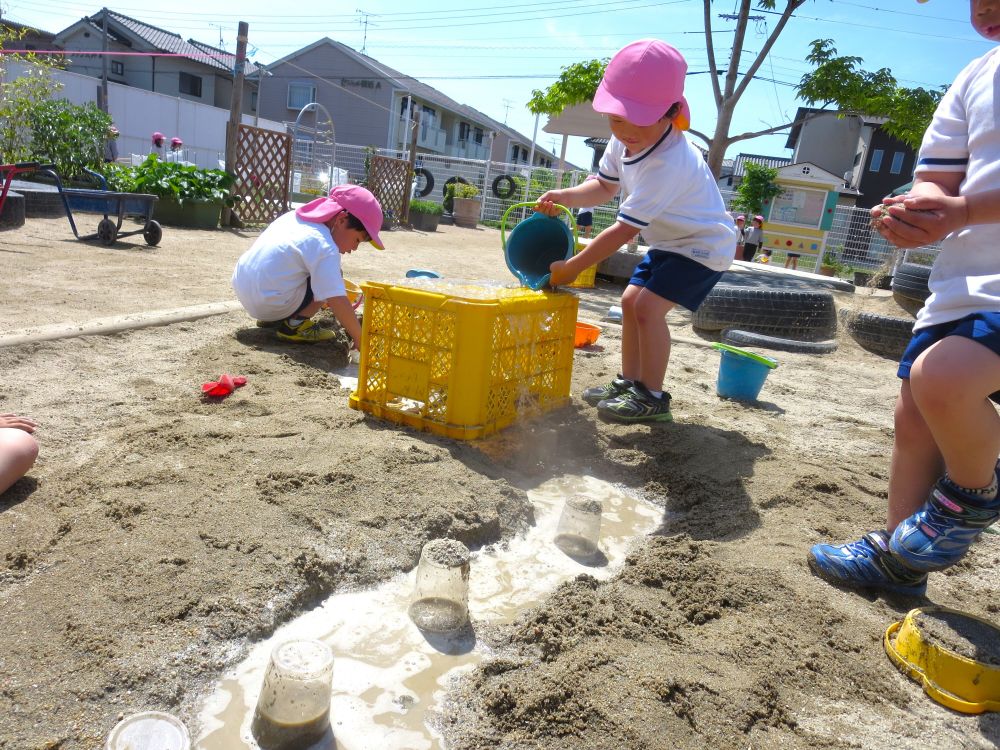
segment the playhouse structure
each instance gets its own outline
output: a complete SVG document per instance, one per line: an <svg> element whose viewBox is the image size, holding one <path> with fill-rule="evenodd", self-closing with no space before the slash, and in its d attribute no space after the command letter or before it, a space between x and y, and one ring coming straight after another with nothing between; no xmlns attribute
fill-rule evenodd
<svg viewBox="0 0 1000 750"><path fill-rule="evenodd" d="M811 257L817 269L827 248L827 235L833 223L836 207L841 200L845 186L844 179L808 162L798 162L779 168L776 182L783 190L782 194L763 205L763 215L765 219L764 236L764 245L777 254L797 253L804 259ZM842 199L847 202L852 199L845 194Z"/></svg>

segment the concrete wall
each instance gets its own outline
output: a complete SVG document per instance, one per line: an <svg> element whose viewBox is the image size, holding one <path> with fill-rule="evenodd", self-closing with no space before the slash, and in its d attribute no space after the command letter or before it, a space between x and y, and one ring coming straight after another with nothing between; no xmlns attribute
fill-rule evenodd
<svg viewBox="0 0 1000 750"><path fill-rule="evenodd" d="M119 84L109 83L109 111L121 133L118 143L119 158L128 158L132 153L142 157L155 150L151 143L151 134L156 131L163 132L169 144L169 138L178 137L185 143L182 158L204 168L218 168L220 159L224 162L225 142L225 128L229 118L229 110ZM89 102L96 103L100 80L92 77L70 72L61 71L54 74L64 88L56 95L78 105ZM24 67L16 63L7 63L4 79L13 79L24 73ZM260 119L258 127L285 132L284 123ZM254 116L243 114L243 124L254 125Z"/></svg>

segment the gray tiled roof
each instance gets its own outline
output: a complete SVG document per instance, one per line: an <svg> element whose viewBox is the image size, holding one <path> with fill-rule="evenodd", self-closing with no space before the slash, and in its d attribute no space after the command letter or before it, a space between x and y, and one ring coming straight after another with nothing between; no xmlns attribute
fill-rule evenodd
<svg viewBox="0 0 1000 750"><path fill-rule="evenodd" d="M158 51L181 55L200 63L232 74L235 63L235 54L192 40L185 40L177 34L146 23L114 11L108 10L108 17L140 38ZM85 19L99 31L102 24L101 13ZM245 61L244 75L251 75L256 73L257 64Z"/></svg>
<svg viewBox="0 0 1000 750"><path fill-rule="evenodd" d="M792 163L792 159L787 157L780 157L749 154L739 154L733 162L733 176L743 177L745 169L744 166L746 162L750 161L763 166L776 169L780 168Z"/></svg>

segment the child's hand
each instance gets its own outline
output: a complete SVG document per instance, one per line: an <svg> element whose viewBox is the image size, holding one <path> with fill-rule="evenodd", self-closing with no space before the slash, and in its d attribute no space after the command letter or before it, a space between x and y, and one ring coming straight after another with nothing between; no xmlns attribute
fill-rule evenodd
<svg viewBox="0 0 1000 750"><path fill-rule="evenodd" d="M561 211L555 206L564 200L561 190L552 190L546 192L537 199L534 211L550 216L555 216Z"/></svg>
<svg viewBox="0 0 1000 750"><path fill-rule="evenodd" d="M897 247L916 248L936 242L952 231L964 225L966 219L964 203L961 199L942 196L898 196L884 199L882 204L871 209L872 225L883 237ZM956 201L962 205L951 205Z"/></svg>
<svg viewBox="0 0 1000 750"><path fill-rule="evenodd" d="M9 428L20 429L29 433L33 433L37 427L37 423L33 420L29 418L16 415L12 413L0 414L0 428Z"/></svg>
<svg viewBox="0 0 1000 750"><path fill-rule="evenodd" d="M567 265L567 261L563 260L559 260L550 264L550 276L549 285L556 286L570 284L576 279L578 274L572 271Z"/></svg>

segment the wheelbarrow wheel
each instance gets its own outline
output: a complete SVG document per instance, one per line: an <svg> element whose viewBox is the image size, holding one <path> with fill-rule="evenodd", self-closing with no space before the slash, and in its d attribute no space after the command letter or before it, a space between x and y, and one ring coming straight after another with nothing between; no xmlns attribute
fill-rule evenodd
<svg viewBox="0 0 1000 750"><path fill-rule="evenodd" d="M149 220L145 225L143 231L143 236L146 243L151 246L157 245L160 241L162 237L162 229L158 222L154 220Z"/></svg>
<svg viewBox="0 0 1000 750"><path fill-rule="evenodd" d="M118 231L116 224L106 218L101 220L98 226L97 235L102 244L109 246L113 245L116 239Z"/></svg>

